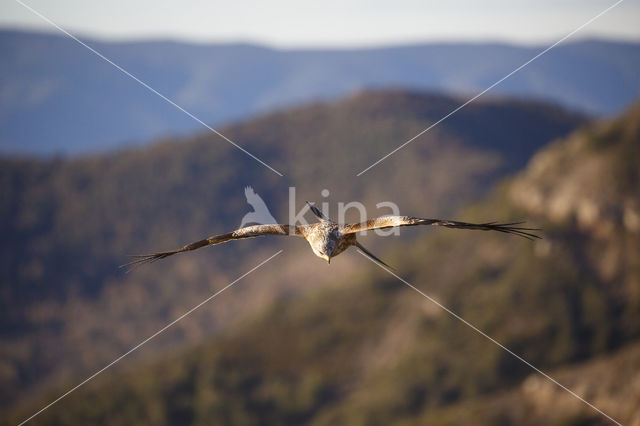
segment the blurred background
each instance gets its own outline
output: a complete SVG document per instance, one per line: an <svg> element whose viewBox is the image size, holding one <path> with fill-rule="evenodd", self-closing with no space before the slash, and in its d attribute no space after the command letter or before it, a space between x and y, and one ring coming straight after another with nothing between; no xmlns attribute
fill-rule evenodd
<svg viewBox="0 0 640 426"><path fill-rule="evenodd" d="M295 186L300 210L305 200L328 203L330 216L340 202L361 201L370 214L387 214L375 205L386 200L398 204L402 214L483 222L521 220L544 229L543 239L534 243L500 234L413 228L397 237L363 236L362 243L396 269L396 273L623 424L640 424L640 26L640 4L632 1L574 1L332 2L302 6L292 1L233 3L190 1L170 4L147 1L98 3L1 0L0 9L0 408L2 424L17 424L280 249L283 253L31 421L35 424L612 424L609 420L352 250L326 264L300 239L251 239L209 248L124 273L119 267L129 254L167 249L235 228L250 209L243 191L250 184L281 223L289 220L288 189ZM391 157L356 178L356 174L612 5L610 10ZM63 29L284 174L281 178L65 34Z"/></svg>

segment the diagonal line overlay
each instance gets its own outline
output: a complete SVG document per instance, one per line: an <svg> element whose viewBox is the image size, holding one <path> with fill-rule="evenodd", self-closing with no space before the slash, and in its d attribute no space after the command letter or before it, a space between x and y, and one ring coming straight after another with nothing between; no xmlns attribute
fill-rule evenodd
<svg viewBox="0 0 640 426"><path fill-rule="evenodd" d="M168 329L223 292L283 252L283 250L280 250L218 291L213 294L153 334L145 339L111 362L54 400L26 419L21 422L18 426L25 424L61 400L117 363L121 360L129 355L154 338Z"/></svg>
<svg viewBox="0 0 640 426"><path fill-rule="evenodd" d="M18 3L81 45L117 69L124 74L132 79L176 108L220 137L244 153L249 156L281 177L284 176L283 174L238 144L197 117L193 114L164 95L146 83L111 60L95 49L88 45L44 15L27 4L20 0L14 0Z"/></svg>
<svg viewBox="0 0 640 426"><path fill-rule="evenodd" d="M501 83L527 66L588 25L618 5L625 0L619 0L570 32L559 40L548 47L515 69L497 81L450 112L405 142L394 149L360 172L356 176L360 176L403 148L465 107Z"/></svg>
<svg viewBox="0 0 640 426"><path fill-rule="evenodd" d="M493 343L549 380L605 417L612 422L620 426L621 424L610 416L562 384L552 377L536 367L484 332L457 314L402 278L386 267L375 262L367 257L365 253L357 249L360 254L375 264L430 301L472 329L476 332L489 340Z"/></svg>

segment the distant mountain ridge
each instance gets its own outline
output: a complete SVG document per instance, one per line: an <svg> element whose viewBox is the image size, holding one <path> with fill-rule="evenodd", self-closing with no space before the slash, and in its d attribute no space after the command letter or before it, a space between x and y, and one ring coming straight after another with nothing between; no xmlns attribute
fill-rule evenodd
<svg viewBox="0 0 640 426"><path fill-rule="evenodd" d="M363 88L392 87L434 90L468 95L484 89L538 53L545 47L525 47L502 44L440 43L355 50L278 50L247 44L193 44L165 41L118 43L98 42L82 38L90 45L206 122L216 125L246 118L265 111L320 99L332 99ZM201 129L199 124L72 40L64 36L3 30L0 37L0 152L41 154L95 152L148 141L161 136L181 134ZM560 45L495 88L490 94L537 98L553 101L597 115L618 113L640 93L640 43L599 41L581 41Z"/></svg>

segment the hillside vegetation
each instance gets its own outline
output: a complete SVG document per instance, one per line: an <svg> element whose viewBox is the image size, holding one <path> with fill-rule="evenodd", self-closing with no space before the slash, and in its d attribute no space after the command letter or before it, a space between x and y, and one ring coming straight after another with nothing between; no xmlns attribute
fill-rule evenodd
<svg viewBox="0 0 640 426"><path fill-rule="evenodd" d="M339 283L279 301L202 344L151 363L134 365L104 374L41 415L41 424L297 424L526 424L607 425L609 421L375 265L361 264L357 273L342 279L327 274L324 280L339 279ZM529 218L544 229L544 239L535 243L502 235L445 230L388 246L383 258L395 266L399 275L624 424L640 425L640 342L640 208L640 104L615 121L589 125L542 150L518 176L497 186L487 201L464 209L460 217L468 220ZM35 410L14 412L16 420ZM307 262L299 253L296 261Z"/></svg>
<svg viewBox="0 0 640 426"><path fill-rule="evenodd" d="M286 249L282 257L243 280L216 309L206 310L159 339L142 355L154 355L181 348L186 342L196 342L279 298L331 283L338 285L366 263L356 252L343 255L328 267L312 255L305 241L286 239L260 239L229 244L168 260L126 275L116 267L126 261L127 254L175 247L202 237L235 229L249 210L242 190L249 184L263 197L278 220L288 221L288 186L296 185L298 210L306 200L328 201L334 210L338 201L362 201L372 214L389 214L375 208L376 203L387 200L397 203L403 213L428 216L449 215L468 202L481 198L495 181L519 169L538 148L585 122L582 117L545 104L494 99L475 103L358 179L355 174L454 108L458 100L438 95L392 91L359 94L334 103L316 104L264 116L222 130L226 134L286 174L282 179L210 132L182 140L161 141L148 148L70 160L42 161L24 158L0 159L0 237L1 290L0 295L0 368L2 405L90 373L280 249ZM374 248L390 241L371 238L366 243ZM332 191L327 199L320 195L322 188ZM354 210L347 219L359 220Z"/></svg>

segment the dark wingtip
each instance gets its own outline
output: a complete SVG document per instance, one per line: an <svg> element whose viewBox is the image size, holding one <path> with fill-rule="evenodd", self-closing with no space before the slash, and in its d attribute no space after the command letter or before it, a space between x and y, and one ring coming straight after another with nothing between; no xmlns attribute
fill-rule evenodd
<svg viewBox="0 0 640 426"><path fill-rule="evenodd" d="M129 257L136 259L124 264L123 264L118 267L120 269L125 269L125 273L129 273L138 267L148 263L152 263L158 260L163 259L173 254L173 252L164 252L160 253L156 253L140 255L129 255Z"/></svg>
<svg viewBox="0 0 640 426"><path fill-rule="evenodd" d="M539 228L533 228L516 226L526 223L524 222L512 222L514 223L496 224L487 224L490 229L519 236L528 240L533 241L536 239L542 239L542 237L533 233L534 232L540 232L543 230Z"/></svg>

